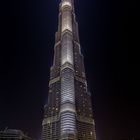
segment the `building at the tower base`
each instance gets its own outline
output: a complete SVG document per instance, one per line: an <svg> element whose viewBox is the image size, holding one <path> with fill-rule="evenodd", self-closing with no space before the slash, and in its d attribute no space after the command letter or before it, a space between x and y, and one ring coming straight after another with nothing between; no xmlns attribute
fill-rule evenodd
<svg viewBox="0 0 140 140"><path fill-rule="evenodd" d="M10 129L6 129L2 131L0 131L0 140L34 140L28 136L21 131L22 130Z"/></svg>

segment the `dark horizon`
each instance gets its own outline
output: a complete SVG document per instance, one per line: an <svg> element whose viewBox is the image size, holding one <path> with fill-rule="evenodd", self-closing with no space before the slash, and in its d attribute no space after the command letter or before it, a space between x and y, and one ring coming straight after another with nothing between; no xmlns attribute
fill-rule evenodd
<svg viewBox="0 0 140 140"><path fill-rule="evenodd" d="M13 0L15 1L2 2L3 8L1 14L1 34L2 36L0 45L1 47L1 59L0 90L0 130L6 127L23 130L21 131L26 132L32 137L38 139L41 135L41 125L43 117L43 107L47 100L48 87L50 67L53 61L53 49L55 41L55 32L57 31L58 23L58 10L59 0L53 0L50 1L46 0L33 0L29 1ZM105 1L101 0L97 1L90 0L86 1L75 0L75 4L76 18L79 25L79 29L80 41L85 64L86 73L88 84L92 94L93 108L94 117L96 125L97 140L116 140L138 138L140 139L139 127L140 121L139 101L135 93L131 94L128 91L128 29L128 12L125 8L125 2L121 1L113 1L109 0Z"/></svg>

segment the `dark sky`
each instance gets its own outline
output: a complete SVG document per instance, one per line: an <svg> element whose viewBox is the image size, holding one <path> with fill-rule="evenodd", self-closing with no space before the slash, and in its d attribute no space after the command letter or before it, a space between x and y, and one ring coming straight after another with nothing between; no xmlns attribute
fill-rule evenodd
<svg viewBox="0 0 140 140"><path fill-rule="evenodd" d="M43 116L43 106L47 100L49 73L49 69L52 64L53 58L54 36L57 29L58 5L60 0L10 0L1 2L0 19L1 23L0 32L1 36L0 47L0 67L1 71L0 76L0 129L4 129L6 127L20 129L27 133L34 138L39 138L41 134L41 124ZM140 122L139 101L135 93L129 93L128 82L129 77L128 72L128 11L126 10L127 4L121 0L75 0L76 13L79 26L80 38L82 50L85 58L85 63L86 71L89 87L92 93L94 116L96 124L97 140L120 140L125 138L128 139L133 137L140 138Z"/></svg>

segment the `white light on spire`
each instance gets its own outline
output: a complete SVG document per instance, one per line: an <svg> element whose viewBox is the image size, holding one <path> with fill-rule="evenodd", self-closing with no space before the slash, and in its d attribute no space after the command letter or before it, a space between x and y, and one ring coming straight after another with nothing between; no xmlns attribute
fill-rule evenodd
<svg viewBox="0 0 140 140"><path fill-rule="evenodd" d="M73 7L72 6L70 1L63 1L62 4L62 8L65 6Z"/></svg>

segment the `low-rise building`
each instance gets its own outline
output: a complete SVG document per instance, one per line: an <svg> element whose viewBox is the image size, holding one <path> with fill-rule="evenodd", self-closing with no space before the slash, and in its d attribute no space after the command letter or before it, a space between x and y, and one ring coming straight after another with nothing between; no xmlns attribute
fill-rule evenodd
<svg viewBox="0 0 140 140"><path fill-rule="evenodd" d="M4 131L0 131L0 140L31 140L33 139L23 133L21 130L11 129L5 129Z"/></svg>

